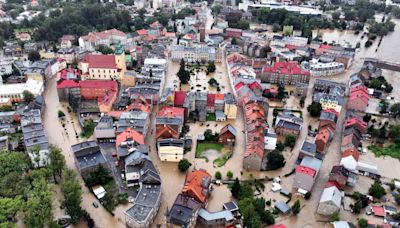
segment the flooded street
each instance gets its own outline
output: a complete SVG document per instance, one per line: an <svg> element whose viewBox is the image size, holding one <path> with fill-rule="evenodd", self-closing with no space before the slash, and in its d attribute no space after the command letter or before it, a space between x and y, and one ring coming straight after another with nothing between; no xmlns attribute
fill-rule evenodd
<svg viewBox="0 0 400 228"><path fill-rule="evenodd" d="M192 164L191 169L206 169L213 177L216 171L220 171L225 179L227 171L232 171L235 177L240 179L259 178L281 176L292 171L295 166L295 162L302 143L307 137L308 125L316 126L316 119L311 119L306 109L312 100L312 90L315 79L311 78L305 105L301 110L303 114L303 127L295 146L292 150L285 150L286 166L280 170L264 172L242 172L242 156L245 146L245 137L243 133L245 126L242 108L238 107L237 119L224 122L209 122L210 126L202 125L198 123L189 123L190 129L189 133L193 140L193 146L191 151L184 155ZM45 129L48 135L49 142L60 147L64 154L67 166L76 170L74 161L70 146L84 140L75 136L76 132L79 136L81 130L75 113L69 113L66 107L59 103L56 87L56 81L53 79L48 82L45 93L46 108L43 116ZM330 145L314 187L311 199L304 203L299 216L281 216L277 217L277 223L282 223L290 227L325 227L328 219L315 214L318 202L332 166L339 164L340 156L341 135L345 116L345 109L343 109L338 120L336 135ZM145 143L151 148L150 155L154 164L159 171L162 181L162 203L152 228L159 224L165 225L165 214L172 205L177 195L182 189L185 179L185 174L178 171L177 163L160 161L156 150L156 146L154 117L158 110L157 105L153 109L151 120L152 135L148 134ZM195 159L195 152L197 135L203 133L207 128L217 132L229 122L237 129L236 143L232 156L223 167L214 167L212 160L207 162L203 159ZM363 58L370 57L375 57L394 62L398 62L400 58L400 52L395 48L400 37L400 21L393 19L397 26L394 32L383 38L383 42L376 53L378 40L368 49L364 48L365 38L361 41L361 49L357 53L350 69L341 75L326 77L326 79L342 82L347 82L349 75L359 71L363 63ZM103 207L95 208L91 205L96 199L84 185L80 178L83 191L81 206L87 211L96 222L97 226L103 228L124 227L124 212L128 206L118 206L115 212L115 216L110 215ZM390 158L375 158L371 153L361 156L361 160L378 164L379 169L383 176L394 177L400 172L400 161ZM349 45L353 47L361 38L361 34L355 36L353 32L327 31L320 30L324 39L329 42L334 41L345 46ZM206 209L216 211L222 209L222 204L231 200L231 194L226 185L215 186ZM221 85L221 92L225 93L232 92L226 70L225 60L220 64L216 64L217 69L215 73L206 78L214 77ZM178 89L179 79L175 76L180 64L168 61L168 70L164 87L170 87ZM267 199L281 199L281 195L271 192L271 183L266 183L266 187L262 195ZM356 218L343 209L340 214L342 219L356 223ZM282 186L291 190L293 175L282 179ZM62 110L66 114L64 128L60 122L57 115L58 110ZM368 188L370 183L361 178L358 188L363 189ZM272 127L272 109L270 109L268 122ZM211 27L212 17L206 21L207 27ZM297 100L291 100L288 106L294 106ZM85 227L85 224L81 223L76 227ZM58 199L60 199L59 191L56 190ZM209 90L216 93L215 87ZM390 77L398 76L394 74ZM399 80L391 78L389 80Z"/></svg>
<svg viewBox="0 0 400 228"><path fill-rule="evenodd" d="M59 103L56 87L56 79L54 78L47 83L45 94L44 92L46 107L43 115L44 125L50 143L56 145L62 149L68 167L77 171L70 146L83 140L75 137L75 130L79 135L80 131L80 127L78 123L76 114L72 113L68 113L67 109ZM124 211L123 207L118 207L116 210L116 217L114 217L106 211L103 207L95 208L91 204L98 199L85 187L80 175L78 175L83 190L81 207L88 212L95 221L97 226L101 228L120 227L125 227L122 216ZM66 132L63 128L58 118L58 110L62 110L65 114L66 124L65 123ZM77 227L86 227L85 223L81 223Z"/></svg>

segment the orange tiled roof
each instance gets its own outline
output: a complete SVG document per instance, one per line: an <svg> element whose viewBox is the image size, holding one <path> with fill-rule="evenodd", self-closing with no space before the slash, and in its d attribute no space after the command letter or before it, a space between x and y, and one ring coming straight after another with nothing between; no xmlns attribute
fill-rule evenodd
<svg viewBox="0 0 400 228"><path fill-rule="evenodd" d="M128 128L126 129L116 137L116 145L118 148L121 144L121 143L126 141L129 139L131 139L138 143L142 145L144 145L144 136L135 130L131 128Z"/></svg>
<svg viewBox="0 0 400 228"><path fill-rule="evenodd" d="M203 180L208 180L209 183L211 183L211 175L204 170L198 170L188 173L186 179L185 184L182 190L182 193L190 196L197 200L198 202L205 203L208 198L208 188L205 192L204 190L209 187L207 186L203 186Z"/></svg>

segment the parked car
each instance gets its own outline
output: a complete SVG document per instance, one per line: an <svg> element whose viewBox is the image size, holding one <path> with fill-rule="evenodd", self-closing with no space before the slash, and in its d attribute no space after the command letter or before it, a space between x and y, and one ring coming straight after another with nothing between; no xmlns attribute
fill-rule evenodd
<svg viewBox="0 0 400 228"><path fill-rule="evenodd" d="M115 161L115 163L114 161L115 167L119 167L119 161Z"/></svg>
<svg viewBox="0 0 400 228"><path fill-rule="evenodd" d="M93 207L98 208L99 206L97 202L94 202L92 203Z"/></svg>
<svg viewBox="0 0 400 228"><path fill-rule="evenodd" d="M117 157L117 152L115 151L113 152L112 153L112 157Z"/></svg>

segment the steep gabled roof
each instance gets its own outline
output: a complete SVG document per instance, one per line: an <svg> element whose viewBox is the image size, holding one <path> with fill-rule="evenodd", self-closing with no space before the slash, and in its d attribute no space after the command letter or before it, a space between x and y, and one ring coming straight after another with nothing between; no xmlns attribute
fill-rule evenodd
<svg viewBox="0 0 400 228"><path fill-rule="evenodd" d="M211 175L207 172L204 170L200 169L200 170L193 171L187 174L185 184L182 190L182 193L190 196L194 198L199 202L201 203L205 203L208 198L209 190L208 191L209 186L211 183Z"/></svg>

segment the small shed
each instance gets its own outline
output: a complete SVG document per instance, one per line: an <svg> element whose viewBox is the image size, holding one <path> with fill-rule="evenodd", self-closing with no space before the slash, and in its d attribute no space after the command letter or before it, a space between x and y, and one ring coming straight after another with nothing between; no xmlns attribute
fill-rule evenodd
<svg viewBox="0 0 400 228"><path fill-rule="evenodd" d="M106 192L106 191L103 186L95 186L92 188L93 192L99 200L103 198L105 196Z"/></svg>
<svg viewBox="0 0 400 228"><path fill-rule="evenodd" d="M285 214L289 214L291 211L291 209L289 205L282 201L278 201L275 205L274 207L282 213Z"/></svg>

